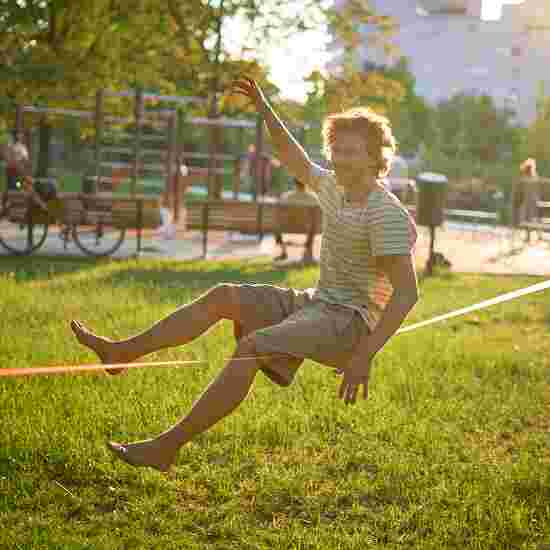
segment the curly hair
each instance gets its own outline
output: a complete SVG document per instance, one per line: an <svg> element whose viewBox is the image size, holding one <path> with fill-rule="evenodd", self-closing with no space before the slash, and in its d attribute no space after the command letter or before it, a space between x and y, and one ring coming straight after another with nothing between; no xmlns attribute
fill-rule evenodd
<svg viewBox="0 0 550 550"><path fill-rule="evenodd" d="M366 107L348 109L344 112L330 115L324 120L322 131L324 154L328 160L332 161L332 147L336 140L339 132L345 131L354 132L362 136L365 141L368 155L375 159L378 166L378 177L383 177L388 174L397 148L397 144L390 125L390 121L385 117Z"/></svg>

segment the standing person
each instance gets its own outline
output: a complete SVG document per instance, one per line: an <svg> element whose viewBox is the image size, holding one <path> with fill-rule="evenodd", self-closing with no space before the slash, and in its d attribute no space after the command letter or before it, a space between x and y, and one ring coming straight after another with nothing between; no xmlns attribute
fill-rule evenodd
<svg viewBox="0 0 550 550"><path fill-rule="evenodd" d="M313 205L317 206L319 204L315 193L307 190L305 185L301 181L294 179L295 189L282 194L279 200L281 204ZM311 263L314 261L313 256L313 247L315 236L313 231L307 235L302 260L305 263ZM288 257L287 246L283 239L282 233L275 233L275 240L281 249L281 254L274 259L279 260L286 260Z"/></svg>
<svg viewBox="0 0 550 550"><path fill-rule="evenodd" d="M14 143L8 146L7 155L6 171L7 187L8 191L18 190L18 180L27 176L28 169L29 155L28 150L23 141L23 138L20 132L16 133Z"/></svg>
<svg viewBox="0 0 550 550"><path fill-rule="evenodd" d="M395 149L395 142L388 121L366 107L328 116L323 125L325 152L335 170L326 170L313 163L279 118L255 81L247 78L238 80L233 86L233 92L247 96L262 114L280 159L290 173L316 193L323 213L324 229L320 263L320 277L316 287L304 290L278 287L266 284L219 284L189 304L184 305L146 330L125 340L113 341L94 334L77 321L72 321L72 328L79 342L95 351L102 362L110 364L129 362L161 349L187 344L198 337L223 318L233 321L237 348L221 372L195 403L188 414L172 427L155 438L128 444L108 442L108 449L118 458L134 466L144 466L167 472L171 468L181 447L231 413L245 400L259 370L280 386L290 386L303 360L307 358L336 369L343 377L338 396L347 404L354 404L362 386L364 399L368 397L368 382L373 358L397 330L418 299L418 287L413 255L416 231L414 222L400 202L380 182L388 172Z"/></svg>
<svg viewBox="0 0 550 550"><path fill-rule="evenodd" d="M517 226L522 223L536 221L539 216L539 211L537 204L540 199L539 175L537 171L536 160L532 158L527 158L519 167L520 176L519 181L514 182L513 191L513 214L513 225ZM531 240L531 230L527 229L527 240L528 244ZM537 230L538 238L542 239L542 232Z"/></svg>
<svg viewBox="0 0 550 550"><path fill-rule="evenodd" d="M246 153L242 158L241 163L240 176L243 183L243 188L247 191L253 191L257 182L261 186L256 189L256 194L263 194L271 189L273 172L272 167L272 163L276 164L267 153L262 153L259 157L259 166L258 170L259 182L255 181L255 167L257 155L255 144L250 144Z"/></svg>
<svg viewBox="0 0 550 550"><path fill-rule="evenodd" d="M172 240L176 238L177 229L173 217L169 191L164 191L160 197L161 201L160 210L160 225L155 232L155 236L168 240Z"/></svg>

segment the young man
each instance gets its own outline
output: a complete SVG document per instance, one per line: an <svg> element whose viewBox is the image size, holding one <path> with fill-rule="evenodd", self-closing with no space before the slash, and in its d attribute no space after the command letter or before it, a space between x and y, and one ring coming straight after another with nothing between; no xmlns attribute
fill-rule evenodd
<svg viewBox="0 0 550 550"><path fill-rule="evenodd" d="M312 192L308 191L303 183L295 179L294 181L295 189L282 194L278 202L284 204L307 205L305 206L318 205L316 195ZM313 249L315 235L312 231L306 237L303 254L302 261L305 264L314 262ZM287 245L284 241L282 233L275 233L275 238L276 244L280 246L281 251L280 255L275 258L275 260L288 260Z"/></svg>
<svg viewBox="0 0 550 550"><path fill-rule="evenodd" d="M246 397L259 369L280 386L289 386L305 357L337 369L343 377L338 396L348 404L355 404L361 385L366 399L371 362L374 356L397 330L418 299L417 279L412 254L416 233L414 222L398 200L386 191L380 179L389 169L396 144L387 121L366 108L331 116L324 122L325 151L335 170L325 170L312 163L303 149L290 134L253 80L241 79L234 84L233 91L249 97L263 115L280 159L290 173L317 193L323 213L323 239L320 261L320 277L317 287L305 290L282 288L269 285L219 284L191 303L183 306L142 333L122 341L111 341L93 334L75 320L71 324L79 342L94 350L105 364L129 362L160 349L187 344L222 319L232 319L238 345L233 357L193 406L189 414L168 430L155 438L130 444L108 443L108 448L117 457L134 466L148 466L164 472L172 468L180 447L234 411Z"/></svg>

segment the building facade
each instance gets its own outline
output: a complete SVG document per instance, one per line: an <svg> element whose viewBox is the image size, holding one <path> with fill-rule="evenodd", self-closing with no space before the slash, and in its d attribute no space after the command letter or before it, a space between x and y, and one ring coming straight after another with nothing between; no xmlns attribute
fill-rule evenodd
<svg viewBox="0 0 550 550"><path fill-rule="evenodd" d="M363 29L364 41L359 53L358 63L363 67L366 62L393 65L401 55L409 58L411 72L416 76L417 93L433 104L459 93L487 94L493 97L497 107L507 107L515 111L517 123L526 125L534 120L541 91L550 96L550 0L526 0L521 4L504 4L499 21L481 20L482 0L369 0L376 14L391 16L399 22L399 29L391 40L396 47L396 54L387 55L381 46L373 42L374 30L367 25ZM328 68L336 72L338 65L337 56ZM337 5L343 5L346 0L338 0Z"/></svg>

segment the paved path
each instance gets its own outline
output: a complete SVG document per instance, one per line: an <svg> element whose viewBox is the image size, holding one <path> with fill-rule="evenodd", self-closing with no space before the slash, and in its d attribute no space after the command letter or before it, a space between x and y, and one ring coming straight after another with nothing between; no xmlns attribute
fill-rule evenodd
<svg viewBox="0 0 550 550"><path fill-rule="evenodd" d="M442 253L452 264L452 270L456 272L477 272L501 274L509 274L550 275L550 234L541 239L532 234L532 241L528 246L524 241L524 233L513 234L508 228L479 228L470 231L463 226L449 222L436 230L435 250ZM228 233L218 232L211 232L209 236L208 258L215 259L257 258L255 257L274 258L279 252L272 235L268 235L260 242L256 239L239 235L231 237ZM178 232L177 239L167 240L157 237L151 231L144 236L142 257L184 260L200 259L202 255L202 236L198 231ZM67 250L63 250L63 244L54 230L48 238L45 244L36 254L43 255L72 257L84 257L72 242ZM419 269L425 266L429 252L429 233L427 228L420 226L416 252ZM132 257L136 250L136 236L130 233L125 240L122 246L113 257L118 258ZM289 247L289 262L300 260L302 251L301 247ZM316 239L314 251L318 259L321 238ZM6 256L6 252L0 249L0 256ZM300 242L301 237L296 237L296 241Z"/></svg>

